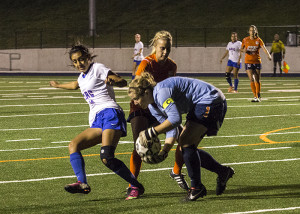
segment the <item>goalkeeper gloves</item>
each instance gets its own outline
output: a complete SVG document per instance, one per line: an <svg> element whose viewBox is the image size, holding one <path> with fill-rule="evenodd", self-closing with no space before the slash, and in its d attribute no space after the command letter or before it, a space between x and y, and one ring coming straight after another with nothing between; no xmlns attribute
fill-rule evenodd
<svg viewBox="0 0 300 214"><path fill-rule="evenodd" d="M151 157L148 161L147 163L153 164L157 164L165 160L168 156L168 152L167 152L163 150L161 151L157 154L155 154L152 156Z"/></svg>
<svg viewBox="0 0 300 214"><path fill-rule="evenodd" d="M145 130L140 132L139 134L139 138L140 144L144 147L148 148L148 142L150 142L155 136L156 138L158 134L157 131L153 128L155 127L150 127L152 128L149 128Z"/></svg>

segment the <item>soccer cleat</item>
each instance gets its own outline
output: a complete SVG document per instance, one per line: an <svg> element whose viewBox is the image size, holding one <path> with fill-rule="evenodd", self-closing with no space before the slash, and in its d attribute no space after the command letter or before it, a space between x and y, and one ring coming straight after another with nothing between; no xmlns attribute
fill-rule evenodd
<svg viewBox="0 0 300 214"><path fill-rule="evenodd" d="M189 187L187 183L184 178L184 175L182 174L178 175L173 172L173 170L171 170L170 175L171 178L176 181L180 188L184 189L185 190L189 190Z"/></svg>
<svg viewBox="0 0 300 214"><path fill-rule="evenodd" d="M188 193L184 199L184 201L194 201L198 199L199 197L203 197L202 198L207 195L207 191L204 185L203 184L200 188L200 189L193 188L193 187L189 189Z"/></svg>
<svg viewBox="0 0 300 214"><path fill-rule="evenodd" d="M140 188L136 187L131 187L127 189L130 191L128 195L125 200L130 200L139 198L144 192L144 188L142 185Z"/></svg>
<svg viewBox="0 0 300 214"><path fill-rule="evenodd" d="M79 180L77 183L69 184L64 187L64 189L68 192L73 194L78 193L86 194L90 193L91 189L89 185L85 183L80 182Z"/></svg>
<svg viewBox="0 0 300 214"><path fill-rule="evenodd" d="M233 90L232 93L238 93L238 91L237 90Z"/></svg>
<svg viewBox="0 0 300 214"><path fill-rule="evenodd" d="M250 101L253 102L260 102L258 98L256 97L255 97Z"/></svg>
<svg viewBox="0 0 300 214"><path fill-rule="evenodd" d="M233 87L231 85L228 89L228 92L232 93L231 92L233 91Z"/></svg>
<svg viewBox="0 0 300 214"><path fill-rule="evenodd" d="M220 174L217 178L216 195L220 195L225 191L226 187L226 185L229 179L232 178L232 177L235 173L233 169L234 168L229 167L225 167L227 168L226 172L222 175L220 177Z"/></svg>

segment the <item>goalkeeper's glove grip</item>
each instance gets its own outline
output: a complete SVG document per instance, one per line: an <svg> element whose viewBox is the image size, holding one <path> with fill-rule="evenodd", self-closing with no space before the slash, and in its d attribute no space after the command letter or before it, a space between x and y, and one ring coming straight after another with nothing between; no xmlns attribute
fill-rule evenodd
<svg viewBox="0 0 300 214"><path fill-rule="evenodd" d="M154 137L158 135L158 132L153 128L155 127L152 127L146 130L145 131L145 135L148 141L149 140L150 140Z"/></svg>

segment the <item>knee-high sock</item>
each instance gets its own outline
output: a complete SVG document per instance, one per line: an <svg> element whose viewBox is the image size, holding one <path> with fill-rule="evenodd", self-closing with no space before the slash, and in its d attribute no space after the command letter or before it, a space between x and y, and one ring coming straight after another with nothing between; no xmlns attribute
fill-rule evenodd
<svg viewBox="0 0 300 214"><path fill-rule="evenodd" d="M232 81L231 76L226 76L226 80L231 87L232 87Z"/></svg>
<svg viewBox="0 0 300 214"><path fill-rule="evenodd" d="M237 90L239 81L239 79L234 79L234 90L238 91Z"/></svg>
<svg viewBox="0 0 300 214"><path fill-rule="evenodd" d="M181 170L183 166L184 162L182 154L182 152L179 145L178 145L176 149L175 156L175 163L173 168L173 172L178 175L181 174Z"/></svg>
<svg viewBox="0 0 300 214"><path fill-rule="evenodd" d="M70 155L70 162L74 172L77 177L77 180L83 183L87 183L87 180L85 170L85 163L81 153L79 152L75 152Z"/></svg>
<svg viewBox="0 0 300 214"><path fill-rule="evenodd" d="M250 84L252 92L253 92L254 97L256 97L257 96L255 84L256 83L252 82Z"/></svg>
<svg viewBox="0 0 300 214"><path fill-rule="evenodd" d="M132 155L131 153L130 164L130 170L133 175L137 178L139 174L141 168L142 162L141 157L137 154L136 150L133 150Z"/></svg>
<svg viewBox="0 0 300 214"><path fill-rule="evenodd" d="M125 164L120 160L116 158L112 158L112 159L107 160L107 162L106 166L110 169L115 173L125 180L129 183L134 187L141 187L141 185L137 180L134 175L133 175Z"/></svg>
<svg viewBox="0 0 300 214"><path fill-rule="evenodd" d="M259 82L255 82L256 93L256 97L260 97L261 85L261 83Z"/></svg>
<svg viewBox="0 0 300 214"><path fill-rule="evenodd" d="M201 160L201 167L202 167L212 172L214 172L218 174L222 174L224 170L226 168L214 159L210 154L203 150L199 149L198 148L198 152L200 156Z"/></svg>
<svg viewBox="0 0 300 214"><path fill-rule="evenodd" d="M198 188L200 188L201 184L201 179L200 164L201 166L199 154L196 147L194 146L188 146L190 147L186 147L182 148L182 152L184 161L187 168L188 174L191 180L191 187Z"/></svg>

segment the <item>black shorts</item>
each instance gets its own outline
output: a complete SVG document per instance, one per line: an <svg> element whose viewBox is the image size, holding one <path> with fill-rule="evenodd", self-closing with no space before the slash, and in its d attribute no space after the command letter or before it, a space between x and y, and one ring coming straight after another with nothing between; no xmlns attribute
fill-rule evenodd
<svg viewBox="0 0 300 214"><path fill-rule="evenodd" d="M279 53L273 53L273 62L281 62L282 60L282 53L281 52Z"/></svg>
<svg viewBox="0 0 300 214"><path fill-rule="evenodd" d="M225 115L227 111L227 103L225 99L223 102L216 104L199 104L194 107L193 110L188 113L186 119L187 121L190 120L203 125L208 129L206 135L209 136L213 136L217 135L219 128L221 127L225 117Z"/></svg>

